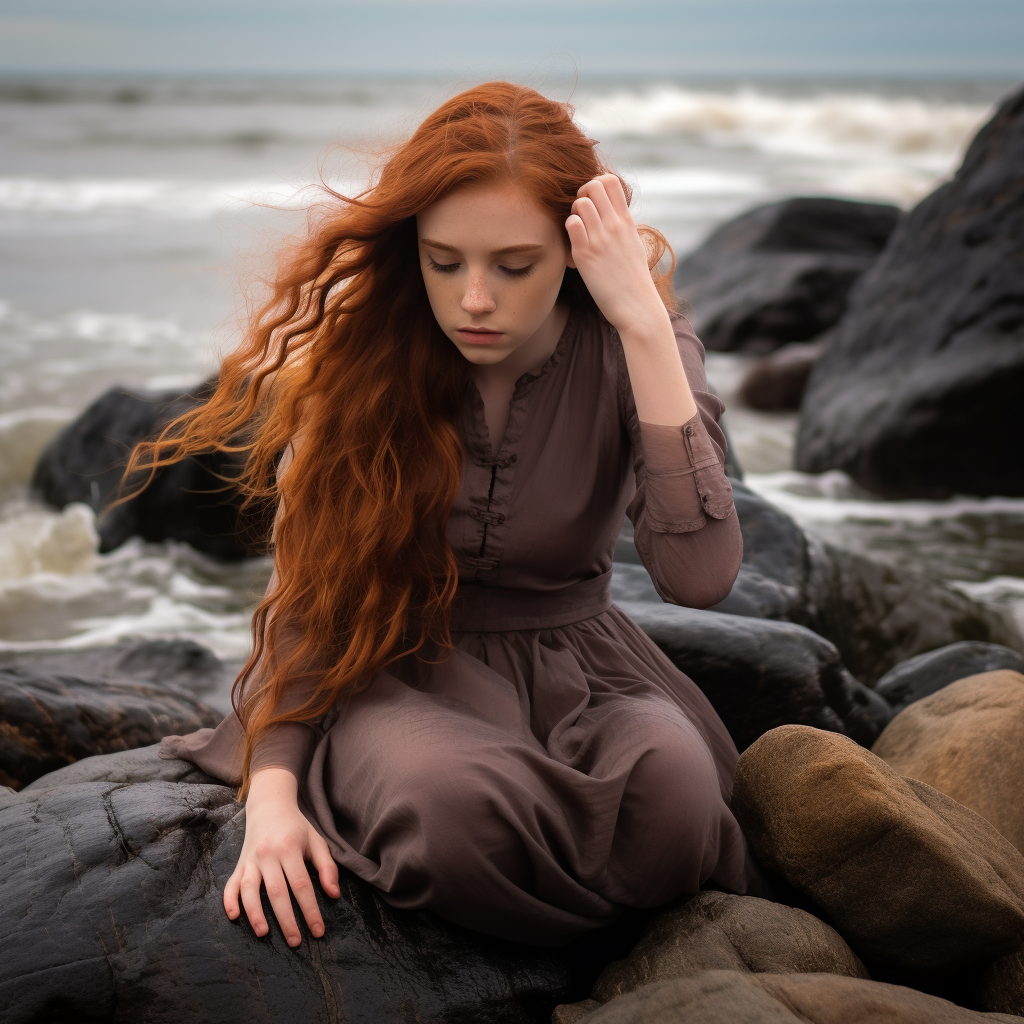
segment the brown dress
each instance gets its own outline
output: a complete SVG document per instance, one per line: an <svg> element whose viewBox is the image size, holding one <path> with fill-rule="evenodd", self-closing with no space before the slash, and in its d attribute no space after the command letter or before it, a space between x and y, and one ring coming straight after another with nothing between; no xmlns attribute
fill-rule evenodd
<svg viewBox="0 0 1024 1024"><path fill-rule="evenodd" d="M613 547L625 511L633 521L638 552L666 602L706 607L727 595L739 566L743 545L723 465L725 440L718 423L723 404L706 390L702 347L684 317L674 319L677 344L700 412L683 427L639 423L619 336L605 323L573 312L551 358L540 371L518 379L501 448L491 451L480 393L471 385L464 415L465 460L460 492L446 531L462 570L453 623L454 654L436 666L405 658L321 722L281 725L257 748L252 768L286 767L300 779L300 805L342 865L376 887L396 907L432 909L457 924L520 942L554 946L614 919L624 907L654 906L710 883L737 893L762 891L759 874L728 805L737 751L702 691L610 600ZM240 780L242 731L233 713L218 728L163 740L162 756L186 759L233 785Z"/></svg>

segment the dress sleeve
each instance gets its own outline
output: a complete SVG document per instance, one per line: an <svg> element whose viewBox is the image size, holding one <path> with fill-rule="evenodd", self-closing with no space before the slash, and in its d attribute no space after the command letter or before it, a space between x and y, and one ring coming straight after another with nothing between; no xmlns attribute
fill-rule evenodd
<svg viewBox="0 0 1024 1024"><path fill-rule="evenodd" d="M315 747L319 738L319 733L314 723L300 722L285 722L274 726L261 737L254 750L251 762L251 774L265 768L277 767L286 769L296 776L300 783L304 780Z"/></svg>
<svg viewBox="0 0 1024 1024"><path fill-rule="evenodd" d="M685 316L674 316L673 323L677 346L699 412L681 427L639 422L624 356L620 356L623 411L632 446L637 491L626 512L633 524L636 548L661 598L670 603L691 607L708 607L724 599L732 588L742 560L742 537L725 468L726 439L718 422L725 405L707 390L703 348Z"/></svg>
<svg viewBox="0 0 1024 1024"><path fill-rule="evenodd" d="M317 720L281 722L273 726L260 737L254 748L250 768L251 773L266 768L275 767L284 768L293 773L301 784L304 778L315 747L323 733L322 718ZM282 698L279 710L285 712L299 708L311 695L314 683L291 686ZM251 685L259 685L260 666L257 665L250 679ZM287 626L278 636L279 642L287 643L291 631ZM268 585L268 592L276 587L276 568Z"/></svg>

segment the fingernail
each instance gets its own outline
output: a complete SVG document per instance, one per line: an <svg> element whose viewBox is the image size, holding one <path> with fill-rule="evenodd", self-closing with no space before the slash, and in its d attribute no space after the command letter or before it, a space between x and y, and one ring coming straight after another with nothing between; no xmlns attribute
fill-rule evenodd
<svg viewBox="0 0 1024 1024"><path fill-rule="evenodd" d="M318 938L323 936L324 932L324 928L320 926L315 926L312 930L313 935Z"/></svg>

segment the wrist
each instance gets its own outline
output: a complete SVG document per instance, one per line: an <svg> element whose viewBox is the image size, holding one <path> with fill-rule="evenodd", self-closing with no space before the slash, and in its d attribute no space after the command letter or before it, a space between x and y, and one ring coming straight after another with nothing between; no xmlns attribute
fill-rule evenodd
<svg viewBox="0 0 1024 1024"><path fill-rule="evenodd" d="M266 767L258 770L251 776L246 801L247 806L250 802L261 804L275 802L297 803L298 795L298 781L295 775L287 769L279 767Z"/></svg>
<svg viewBox="0 0 1024 1024"><path fill-rule="evenodd" d="M647 307L639 311L620 327L614 324L624 347L644 349L649 348L670 348L675 353L676 345L672 323L667 310L659 298L657 307Z"/></svg>

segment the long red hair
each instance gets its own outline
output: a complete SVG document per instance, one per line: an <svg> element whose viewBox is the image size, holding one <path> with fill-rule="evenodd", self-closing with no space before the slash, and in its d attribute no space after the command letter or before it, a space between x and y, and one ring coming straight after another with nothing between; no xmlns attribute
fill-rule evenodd
<svg viewBox="0 0 1024 1024"><path fill-rule="evenodd" d="M459 575L444 529L458 491L463 455L458 424L470 367L439 327L429 306L419 264L415 214L459 188L475 184L513 182L564 224L581 184L606 171L589 139L573 121L573 109L527 88L498 80L468 90L441 105L382 165L376 184L354 199L333 193L311 216L306 238L281 254L271 296L253 318L240 347L225 358L209 401L171 422L159 437L134 449L125 474L156 469L191 455L218 450L244 459L237 485L250 503L278 508L273 534L276 581L254 613L254 651L235 684L233 702L246 731L245 780L255 743L279 722L308 720L328 712L342 692L366 684L384 667L402 656L441 657L451 646L449 618ZM670 302L671 275L655 269L669 248L660 233L643 228L659 290ZM594 306L577 272L569 269L562 294L572 302ZM276 468L282 452L299 437L289 470L277 481Z"/></svg>

